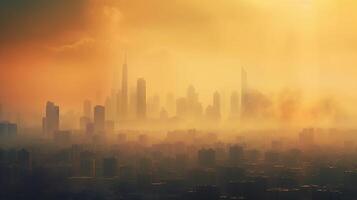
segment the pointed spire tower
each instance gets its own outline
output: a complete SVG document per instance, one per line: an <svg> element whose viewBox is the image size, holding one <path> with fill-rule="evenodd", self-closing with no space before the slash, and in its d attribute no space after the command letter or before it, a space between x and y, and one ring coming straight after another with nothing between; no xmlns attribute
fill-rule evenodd
<svg viewBox="0 0 357 200"><path fill-rule="evenodd" d="M121 110L122 118L126 119L128 111L128 76L127 59L127 54L125 51L124 58L124 62L122 70L122 82L121 95L122 101L121 106Z"/></svg>

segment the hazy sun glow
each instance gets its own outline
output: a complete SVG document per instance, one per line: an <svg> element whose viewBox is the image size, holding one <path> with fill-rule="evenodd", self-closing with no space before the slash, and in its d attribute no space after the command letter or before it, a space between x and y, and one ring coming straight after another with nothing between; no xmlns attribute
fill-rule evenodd
<svg viewBox="0 0 357 200"><path fill-rule="evenodd" d="M149 1L125 0L117 1L113 0L47 1L22 1L1 1L0 6L0 23L1 27L0 42L0 92L1 102L7 105L11 114L21 112L25 116L39 116L46 101L51 100L58 102L66 110L78 108L86 97L102 103L111 90L120 87L121 68L125 50L128 54L129 76L130 88L135 88L136 78L145 77L148 84L148 96L158 94L164 98L169 91L178 96L183 95L190 84L195 86L205 106L210 103L212 93L217 90L226 94L226 103L231 92L240 88L240 68L245 67L249 73L249 85L274 99L288 90L297 92L306 108L321 98L331 99L349 111L346 115L355 115L354 103L357 97L356 68L357 61L354 54L357 49L356 2L348 0L252 0L202 1L198 0L180 1L155 0Z"/></svg>

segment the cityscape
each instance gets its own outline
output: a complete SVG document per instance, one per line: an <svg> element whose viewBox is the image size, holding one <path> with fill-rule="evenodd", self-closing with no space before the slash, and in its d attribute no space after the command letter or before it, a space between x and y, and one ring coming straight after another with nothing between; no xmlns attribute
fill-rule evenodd
<svg viewBox="0 0 357 200"><path fill-rule="evenodd" d="M195 0L184 2L158 0L138 1L116 0L50 1L0 0L0 77L0 192L1 200L235 200L357 200L357 127L355 57L357 28L354 24L356 3L346 2L309 0L303 1L273 0L269 3L257 0L246 1L206 2Z"/></svg>

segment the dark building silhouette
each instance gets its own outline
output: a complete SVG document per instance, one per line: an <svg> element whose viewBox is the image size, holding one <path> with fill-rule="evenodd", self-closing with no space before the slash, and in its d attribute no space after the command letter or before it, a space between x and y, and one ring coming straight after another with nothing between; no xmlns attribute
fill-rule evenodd
<svg viewBox="0 0 357 200"><path fill-rule="evenodd" d="M96 107L95 105L94 112L94 124L95 130L96 132L100 132L104 131L105 127L105 107L103 106L97 105Z"/></svg>
<svg viewBox="0 0 357 200"><path fill-rule="evenodd" d="M198 162L200 166L205 167L214 167L216 162L216 152L212 149L202 149L198 151Z"/></svg>
<svg viewBox="0 0 357 200"><path fill-rule="evenodd" d="M95 177L96 175L96 162L95 158L94 153L87 151L80 153L80 175L84 177Z"/></svg>
<svg viewBox="0 0 357 200"><path fill-rule="evenodd" d="M17 129L17 124L6 122L0 122L0 137L12 137L17 135L18 127Z"/></svg>
<svg viewBox="0 0 357 200"><path fill-rule="evenodd" d="M32 158L30 152L25 149L22 149L18 151L17 156L17 160L20 167L21 168L27 170L31 170L32 168Z"/></svg>
<svg viewBox="0 0 357 200"><path fill-rule="evenodd" d="M70 144L71 140L71 131L55 131L54 134L54 139L55 143L60 144Z"/></svg>
<svg viewBox="0 0 357 200"><path fill-rule="evenodd" d="M118 168L118 163L117 159L113 157L108 157L110 158L104 158L103 161L103 176L106 177L112 177L117 176Z"/></svg>
<svg viewBox="0 0 357 200"><path fill-rule="evenodd" d="M92 106L90 101L89 100L85 100L83 104L83 116L89 119L93 118L92 117Z"/></svg>
<svg viewBox="0 0 357 200"><path fill-rule="evenodd" d="M234 145L234 146L229 147L229 160L230 164L235 165L237 165L241 163L243 159L243 147L238 145Z"/></svg>
<svg viewBox="0 0 357 200"><path fill-rule="evenodd" d="M137 118L140 119L145 119L146 117L147 108L146 99L146 81L142 78L141 78L137 80Z"/></svg>
<svg viewBox="0 0 357 200"><path fill-rule="evenodd" d="M221 115L221 103L220 94L216 91L213 96L213 102L214 118L216 119L220 119Z"/></svg>
<svg viewBox="0 0 357 200"><path fill-rule="evenodd" d="M53 134L55 130L56 131L59 130L59 106L57 106L52 102L47 102L46 107L46 113L44 118L43 119L43 132L47 134Z"/></svg>
<svg viewBox="0 0 357 200"><path fill-rule="evenodd" d="M80 128L81 130L85 130L88 124L91 122L89 118L84 116L80 118Z"/></svg>
<svg viewBox="0 0 357 200"><path fill-rule="evenodd" d="M94 135L95 131L95 126L93 122L91 122L86 125L85 133L90 136Z"/></svg>

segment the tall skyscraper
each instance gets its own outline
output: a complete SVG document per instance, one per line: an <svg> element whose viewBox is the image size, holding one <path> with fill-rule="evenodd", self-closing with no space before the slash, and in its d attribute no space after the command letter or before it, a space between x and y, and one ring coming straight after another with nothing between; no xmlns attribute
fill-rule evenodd
<svg viewBox="0 0 357 200"><path fill-rule="evenodd" d="M202 105L199 101L198 94L195 89L192 85L190 85L187 91L186 101L186 109L185 113L186 117L193 119L196 119L202 115L202 111L203 111Z"/></svg>
<svg viewBox="0 0 357 200"><path fill-rule="evenodd" d="M55 130L56 131L59 130L59 106L56 106L53 102L49 102L49 100L46 104L46 111L45 116L43 119L43 129L44 133L49 134L53 134Z"/></svg>
<svg viewBox="0 0 357 200"><path fill-rule="evenodd" d="M146 103L146 81L142 78L141 78L137 80L137 118L140 119L145 119L146 117L147 106Z"/></svg>
<svg viewBox="0 0 357 200"><path fill-rule="evenodd" d="M127 61L126 54L125 56L125 60L123 65L122 74L122 81L121 98L121 117L125 119L127 117L128 111L128 76Z"/></svg>
<svg viewBox="0 0 357 200"><path fill-rule="evenodd" d="M97 105L96 107L95 105L94 112L94 123L95 131L98 132L104 131L105 125L105 107L103 106Z"/></svg>
<svg viewBox="0 0 357 200"><path fill-rule="evenodd" d="M91 113L92 109L91 102L89 100L85 100L83 104L83 116L89 119L91 119L92 115Z"/></svg>
<svg viewBox="0 0 357 200"><path fill-rule="evenodd" d="M213 96L213 107L216 120L217 118L218 120L221 116L221 106L220 93L219 95L218 91L216 91Z"/></svg>

